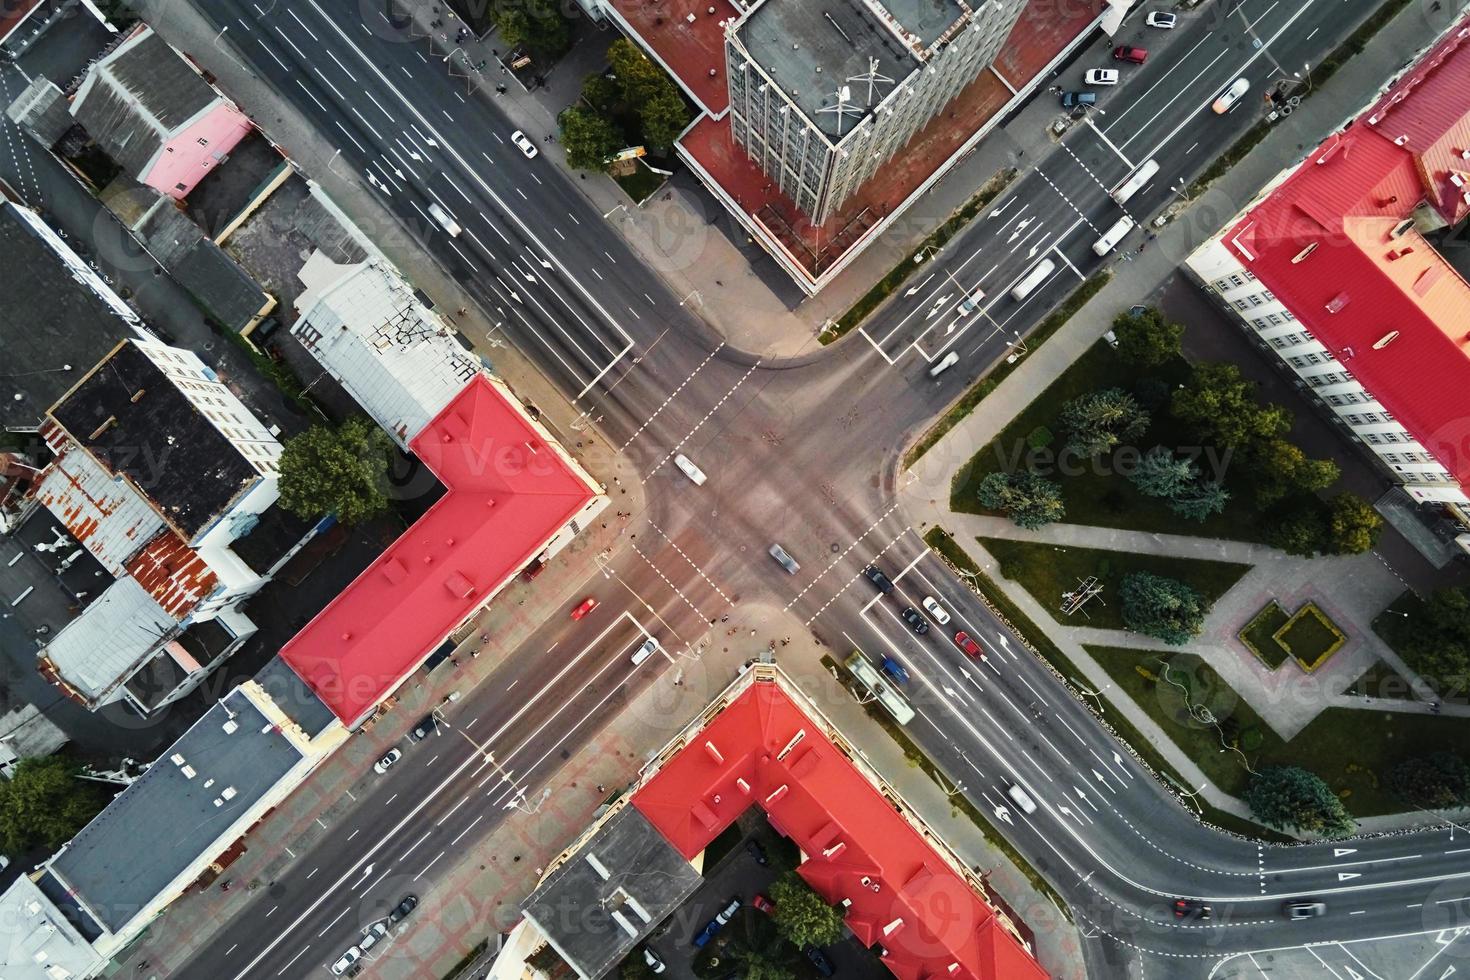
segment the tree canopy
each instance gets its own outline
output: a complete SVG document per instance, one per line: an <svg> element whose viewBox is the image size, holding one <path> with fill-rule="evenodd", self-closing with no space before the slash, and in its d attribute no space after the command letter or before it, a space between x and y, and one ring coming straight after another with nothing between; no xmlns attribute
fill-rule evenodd
<svg viewBox="0 0 1470 980"><path fill-rule="evenodd" d="M1337 480L1340 474L1337 464L1329 459L1312 460L1296 445L1282 438L1270 438L1252 448L1247 462L1254 468L1256 507L1265 508L1293 494L1313 493L1325 489Z"/></svg>
<svg viewBox="0 0 1470 980"><path fill-rule="evenodd" d="M280 502L284 508L308 520L334 513L343 525L357 524L387 510L388 503L387 473L393 448L390 439L377 425L360 418L353 418L334 429L325 425L317 425L287 441L279 462Z"/></svg>
<svg viewBox="0 0 1470 980"><path fill-rule="evenodd" d="M1061 519L1066 514L1059 485L1055 482L1028 472L1009 474L999 472L990 474L982 480L978 489L978 496L984 507L1005 512L1017 526L1033 530Z"/></svg>
<svg viewBox="0 0 1470 980"><path fill-rule="evenodd" d="M1119 388L1108 388L1087 394L1066 403L1060 412L1059 422L1069 435L1066 448L1077 455L1090 458L1109 452L1124 442L1141 436L1149 424L1149 416L1139 405L1132 395Z"/></svg>
<svg viewBox="0 0 1470 980"><path fill-rule="evenodd" d="M17 763L10 780L0 779L0 843L9 854L16 855L38 846L54 851L68 841L104 807L105 801L98 784L78 780L75 766L62 756L23 758Z"/></svg>
<svg viewBox="0 0 1470 980"><path fill-rule="evenodd" d="M1348 555L1361 553L1373 548L1381 531L1383 520L1370 504L1351 492L1342 492L1325 501L1313 496L1302 496L1276 513L1266 526L1266 538L1268 543L1289 553L1309 557L1319 554Z"/></svg>
<svg viewBox="0 0 1470 980"><path fill-rule="evenodd" d="M1254 382L1244 378L1236 365L1225 363L1203 363L1193 368L1189 382L1173 394L1170 413L1190 426L1202 440L1240 451L1247 450L1286 432L1290 426L1290 417L1280 406L1262 404L1257 401Z"/></svg>
<svg viewBox="0 0 1470 980"><path fill-rule="evenodd" d="M843 927L842 916L793 871L784 874L771 884L769 896L775 904L772 917L782 936L801 949L811 945L823 946L834 942L841 937Z"/></svg>
<svg viewBox="0 0 1470 980"><path fill-rule="evenodd" d="M661 68L647 57L643 51L625 38L618 38L609 46L608 57L625 105L638 119L642 138L647 144L666 150L692 118L692 114L675 84Z"/></svg>
<svg viewBox="0 0 1470 980"><path fill-rule="evenodd" d="M1149 307L1140 312L1125 312L1115 318L1113 328L1117 341L1117 353L1125 359L1142 367L1156 367L1181 354L1184 325L1167 322L1157 307Z"/></svg>
<svg viewBox="0 0 1470 980"><path fill-rule="evenodd" d="M589 170L603 170L611 156L624 147L624 138L611 121L594 111L579 105L572 105L563 110L558 117L562 143L566 152L568 163L575 168Z"/></svg>
<svg viewBox="0 0 1470 980"><path fill-rule="evenodd" d="M494 18L501 40L512 48L524 48L540 59L555 59L566 53L571 48L571 24L551 0L516 0L512 2L501 0L496 5Z"/></svg>
<svg viewBox="0 0 1470 980"><path fill-rule="evenodd" d="M1330 837L1342 836L1352 832L1354 823L1339 799L1319 776L1300 767L1278 766L1262 769L1253 775L1246 794L1246 801L1257 818L1270 826L1280 829L1289 828Z"/></svg>
<svg viewBox="0 0 1470 980"><path fill-rule="evenodd" d="M1463 758L1449 751L1438 751L1427 756L1406 759L1397 764L1389 775L1388 784L1390 791L1400 799L1412 805L1426 809L1445 809L1470 805L1470 769Z"/></svg>
<svg viewBox="0 0 1470 980"><path fill-rule="evenodd" d="M1209 610L1209 605L1202 595L1183 582L1145 572L1135 572L1124 577L1120 587L1122 616L1128 629L1177 645L1185 643L1202 631L1204 619Z"/></svg>
<svg viewBox="0 0 1470 980"><path fill-rule="evenodd" d="M1423 600L1410 595L1402 605L1384 613L1374 624L1374 629L1382 635L1410 668L1429 684L1442 691L1463 683L1464 678L1470 677L1470 590L1465 587L1447 587L1436 590Z"/></svg>

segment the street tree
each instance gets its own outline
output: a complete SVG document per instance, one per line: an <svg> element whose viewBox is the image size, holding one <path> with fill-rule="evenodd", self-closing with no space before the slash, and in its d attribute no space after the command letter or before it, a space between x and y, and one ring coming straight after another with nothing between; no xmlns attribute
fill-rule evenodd
<svg viewBox="0 0 1470 980"><path fill-rule="evenodd" d="M1312 557L1327 550L1330 536L1330 531L1323 503L1315 497L1308 496L1298 499L1272 515L1266 522L1264 530L1267 543L1288 553L1304 557Z"/></svg>
<svg viewBox="0 0 1470 980"><path fill-rule="evenodd" d="M1351 492L1342 492L1331 498L1326 505L1326 516L1328 532L1328 549L1332 554L1341 555L1358 554L1369 550L1376 544L1383 525L1383 519L1369 503Z"/></svg>
<svg viewBox="0 0 1470 980"><path fill-rule="evenodd" d="M1155 367L1181 355L1184 325L1167 322L1158 308L1149 307L1138 313L1126 312L1115 317L1113 328L1117 341L1117 352L1123 358L1141 367Z"/></svg>
<svg viewBox="0 0 1470 980"><path fill-rule="evenodd" d="M1463 758L1449 751L1439 751L1423 757L1414 757L1403 760L1394 767L1387 780L1390 791L1400 799L1412 805L1426 809L1446 809L1470 805L1470 769Z"/></svg>
<svg viewBox="0 0 1470 980"><path fill-rule="evenodd" d="M677 90L670 86L661 90L637 109L644 137L649 145L664 150L670 149L691 118L690 111Z"/></svg>
<svg viewBox="0 0 1470 980"><path fill-rule="evenodd" d="M1176 457L1172 451L1162 446L1156 446L1144 455L1128 478L1140 493L1150 497L1173 498L1185 492L1198 481L1200 474L1198 467L1190 460Z"/></svg>
<svg viewBox="0 0 1470 980"><path fill-rule="evenodd" d="M592 110L579 105L573 105L564 109L558 116L562 144L566 152L568 163L575 168L586 170L604 170L610 157L624 146L624 137L610 120Z"/></svg>
<svg viewBox="0 0 1470 980"><path fill-rule="evenodd" d="M77 768L62 756L23 758L17 763L9 780L0 779L0 844L10 855L18 855L38 846L53 851L69 840L104 807L105 801L97 784L77 779Z"/></svg>
<svg viewBox="0 0 1470 980"><path fill-rule="evenodd" d="M1089 458L1107 453L1122 443L1139 437L1148 427L1149 417L1132 396L1121 388L1108 388L1087 394L1066 403L1059 414L1059 422L1069 435L1066 449L1078 455Z"/></svg>
<svg viewBox="0 0 1470 980"><path fill-rule="evenodd" d="M1209 604L1201 594L1183 582L1145 572L1135 572L1124 577L1120 587L1120 597L1123 620L1128 629L1177 645L1187 642L1202 631L1204 619L1209 610Z"/></svg>
<svg viewBox="0 0 1470 980"><path fill-rule="evenodd" d="M1455 688L1463 688L1464 679L1470 676L1470 587L1439 588L1422 599L1410 593L1373 623L1373 627L1392 647L1412 670L1433 687L1443 692Z"/></svg>
<svg viewBox="0 0 1470 980"><path fill-rule="evenodd" d="M1218 483L1198 479L1184 488L1168 499L1168 507L1175 514L1188 520L1202 522L1211 516L1222 512L1230 497L1229 492Z"/></svg>
<svg viewBox="0 0 1470 980"><path fill-rule="evenodd" d="M582 100L591 108L600 114L607 116L613 112L622 97L622 93L617 81L602 73L591 73L584 77L581 93Z"/></svg>
<svg viewBox="0 0 1470 980"><path fill-rule="evenodd" d="M1237 365L1223 363L1207 363L1194 366L1188 383L1173 394L1170 413L1187 424L1203 440L1211 441L1222 447L1244 451L1285 432L1290 427L1290 419L1285 410L1275 405L1262 405L1256 400L1255 384L1242 376Z"/></svg>
<svg viewBox="0 0 1470 980"><path fill-rule="evenodd" d="M1328 487L1338 479L1340 472L1336 463L1329 459L1310 459L1297 445L1278 437L1266 440L1251 450L1248 462L1255 477L1255 501L1257 508L1264 509L1290 495L1315 493Z"/></svg>
<svg viewBox="0 0 1470 980"><path fill-rule="evenodd" d="M571 24L561 13L556 4L550 0L501 0L496 7L495 21L501 41L512 49L523 47L539 59L548 60L557 58L569 51L571 44Z"/></svg>
<svg viewBox="0 0 1470 980"><path fill-rule="evenodd" d="M1254 815L1269 826L1279 829L1290 829L1332 837L1342 836L1352 832L1354 823L1340 800L1319 776L1302 768L1290 766L1277 766L1262 769L1253 775L1245 796Z"/></svg>
<svg viewBox="0 0 1470 980"><path fill-rule="evenodd" d="M771 916L781 934L799 949L812 945L823 946L834 942L842 935L843 923L841 915L793 871L788 871L771 884L769 895L775 906Z"/></svg>
<svg viewBox="0 0 1470 980"><path fill-rule="evenodd" d="M333 513L343 525L354 525L385 511L388 506L388 470L393 448L388 436L376 425L361 418L352 418L336 429L323 425L316 425L287 441L279 461L279 490L282 507L308 520Z"/></svg>
<svg viewBox="0 0 1470 980"><path fill-rule="evenodd" d="M665 149L672 146L675 139L692 117L678 89L666 73L636 46L621 37L609 46L608 59L622 92L625 105L638 117L643 141L655 147Z"/></svg>
<svg viewBox="0 0 1470 980"><path fill-rule="evenodd" d="M1004 512L1018 526L1033 530L1061 519L1066 514L1058 483L1028 472L1023 472L1012 475L998 472L989 475L982 480L978 490L979 501L987 508Z"/></svg>

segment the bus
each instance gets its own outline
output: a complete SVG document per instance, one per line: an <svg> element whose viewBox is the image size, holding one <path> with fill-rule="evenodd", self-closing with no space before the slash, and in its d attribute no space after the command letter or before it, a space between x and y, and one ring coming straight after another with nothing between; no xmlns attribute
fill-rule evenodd
<svg viewBox="0 0 1470 980"><path fill-rule="evenodd" d="M915 713L907 699L898 689L897 685L892 683L875 668L860 651L854 650L843 662L855 682L867 690L888 713L902 726L913 720Z"/></svg>
<svg viewBox="0 0 1470 980"><path fill-rule="evenodd" d="M1133 219L1126 215L1121 218L1092 246L1092 250L1099 256L1104 256L1114 248L1135 226Z"/></svg>
<svg viewBox="0 0 1470 980"><path fill-rule="evenodd" d="M1018 302L1022 301L1055 270L1055 263L1050 259L1044 259L1030 270L1011 291L1012 298Z"/></svg>
<svg viewBox="0 0 1470 980"><path fill-rule="evenodd" d="M1135 172L1113 190L1110 195L1114 201L1120 205L1125 203L1148 183L1159 172L1159 167L1155 159L1148 159Z"/></svg>

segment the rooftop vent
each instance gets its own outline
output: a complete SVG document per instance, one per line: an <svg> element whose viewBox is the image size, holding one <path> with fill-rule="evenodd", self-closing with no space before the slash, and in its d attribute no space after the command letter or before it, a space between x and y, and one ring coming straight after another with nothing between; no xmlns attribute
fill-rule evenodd
<svg viewBox="0 0 1470 980"><path fill-rule="evenodd" d="M237 794L237 790L232 785L224 789L221 793L221 797L226 801L233 799Z"/></svg>
<svg viewBox="0 0 1470 980"><path fill-rule="evenodd" d="M184 764L180 770L185 777L192 780L197 775L197 771L190 765Z"/></svg>
<svg viewBox="0 0 1470 980"><path fill-rule="evenodd" d="M1319 246L1320 242L1312 242L1295 255L1292 259L1292 264L1299 264L1314 252Z"/></svg>
<svg viewBox="0 0 1470 980"><path fill-rule="evenodd" d="M603 863L593 853L589 853L584 857L587 863L601 879L605 881L610 878L610 873Z"/></svg>
<svg viewBox="0 0 1470 980"><path fill-rule="evenodd" d="M1371 347L1375 350L1381 350L1385 348L1395 340L1401 333L1397 330L1392 330L1375 342Z"/></svg>
<svg viewBox="0 0 1470 980"><path fill-rule="evenodd" d="M1390 238L1397 238L1402 236L1413 228L1414 222L1412 218L1405 218L1395 225L1390 234Z"/></svg>
<svg viewBox="0 0 1470 980"><path fill-rule="evenodd" d="M1349 301L1349 295L1345 292L1341 292L1326 304L1326 310L1331 313L1335 313L1339 312L1346 306Z"/></svg>
<svg viewBox="0 0 1470 980"><path fill-rule="evenodd" d="M238 730L239 726L238 722L234 718L230 718L223 723L221 727L225 734L233 734Z"/></svg>
<svg viewBox="0 0 1470 980"><path fill-rule="evenodd" d="M176 752L170 756L170 760L177 766L182 767L185 763L185 757L181 754Z"/></svg>

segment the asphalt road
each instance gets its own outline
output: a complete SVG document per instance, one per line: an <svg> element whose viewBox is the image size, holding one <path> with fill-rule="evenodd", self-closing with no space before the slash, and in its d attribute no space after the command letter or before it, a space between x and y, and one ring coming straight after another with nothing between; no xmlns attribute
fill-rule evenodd
<svg viewBox="0 0 1470 980"><path fill-rule="evenodd" d="M181 976L315 976L406 891L433 901L436 876L453 863L456 843L494 830L506 804L535 808L549 772L636 693L672 671L699 669L698 652L723 612L757 600L787 607L834 649L897 654L913 672L914 734L1069 901L1086 931L1089 968L1097 976L1204 976L1221 959L1272 947L1462 927L1470 861L1441 830L1336 847L1265 848L1204 829L1132 760L1042 664L1023 654L976 600L925 549L896 506L897 450L914 431L1098 263L1090 242L1123 213L1106 194L1145 158L1158 160L1160 174L1126 205L1142 224L1248 120L1249 110L1217 118L1206 106L1236 76L1265 80L1269 67L1317 58L1372 6L1365 0L1249 1L1188 16L1168 45L1106 97L1093 122L1078 126L940 257L915 297L881 312L866 344L846 343L798 362L768 363L723 346L635 257L552 164L522 155L495 106L464 98L422 44L405 43L383 12L341 17L315 0L258 8L247 0L200 0L198 5L225 33L221 46L275 84L291 108L337 142L339 152L319 165L356 174L482 302L508 340L529 354L638 466L651 502L611 561L587 580L603 606L580 624L557 615L488 683L446 706L439 735L406 748L404 758L381 778L367 775L349 830L328 835L231 921ZM990 653L984 663L969 662L940 630L915 638L859 576L868 561L882 562L907 602L935 594ZM1054 277L1022 304L1005 297L1012 283L1045 255L1056 257ZM1301 924L1282 920L1281 900L1305 894L1327 901L1328 916ZM1166 907L1176 894L1212 902L1212 920L1176 922ZM949 345L964 359L941 385L924 379L926 364ZM978 283L989 294L985 312L956 323L952 306ZM634 670L626 655L649 632L669 651ZM669 462L684 451L711 475L696 489ZM1009 783L1026 784L1040 808L1029 816L1006 804ZM777 540L803 564L788 577L764 552ZM452 238L428 217L430 201L450 211L464 231Z"/></svg>

